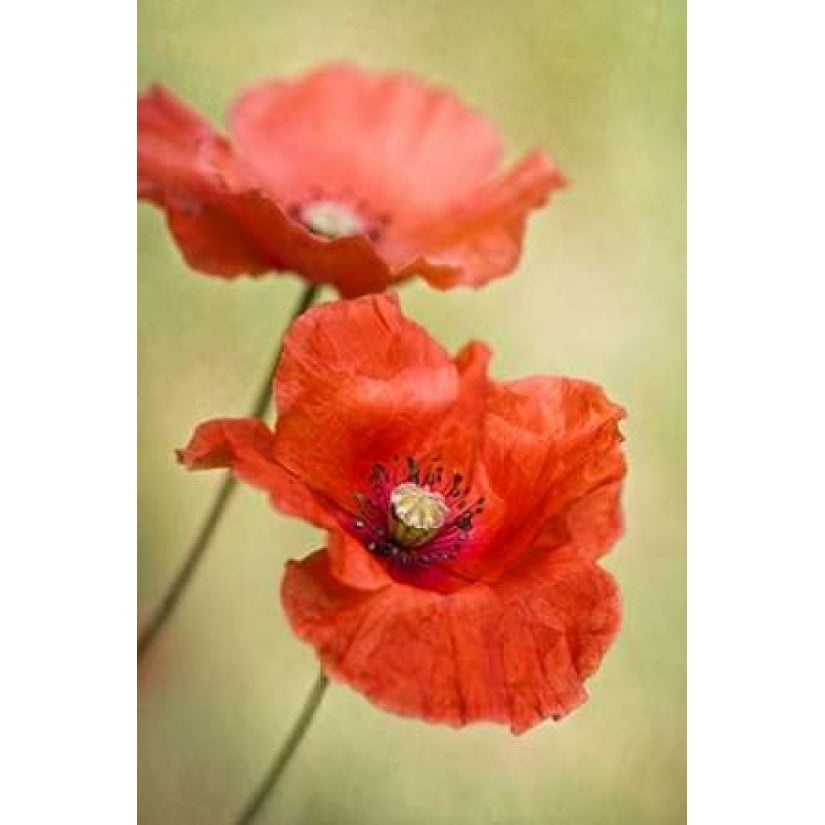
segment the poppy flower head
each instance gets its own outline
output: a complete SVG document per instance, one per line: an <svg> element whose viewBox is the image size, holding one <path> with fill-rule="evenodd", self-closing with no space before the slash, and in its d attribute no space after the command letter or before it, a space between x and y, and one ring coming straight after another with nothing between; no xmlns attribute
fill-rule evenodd
<svg viewBox="0 0 825 825"><path fill-rule="evenodd" d="M497 133L484 117L468 108L451 92L402 73L374 74L346 64L333 64L295 80L269 82L243 91L230 109L228 138L222 135L168 91L158 86L138 98L138 196L163 208L172 233L188 262L202 272L227 278L271 271L295 271L314 283L331 283L346 297L384 289L416 274L442 289L458 285L478 286L509 273L519 258L526 216L566 181L544 153L533 151L509 171L495 174L503 152Z"/></svg>
<svg viewBox="0 0 825 825"><path fill-rule="evenodd" d="M326 547L301 561L289 563L282 587L283 606L295 632L315 647L326 671L394 712L452 725L483 721L505 723L518 733L546 718L562 718L585 699L584 680L595 671L618 630L621 610L617 585L596 561L615 544L622 530L620 496L625 467L618 424L624 413L594 383L552 376L496 383L486 373L489 350L473 342L453 358L401 312L394 296L376 296L318 306L301 317L289 331L274 385L278 416L274 430L255 420L219 420L201 424L179 458L188 468L230 467L237 476L266 491L275 506L327 530Z"/></svg>

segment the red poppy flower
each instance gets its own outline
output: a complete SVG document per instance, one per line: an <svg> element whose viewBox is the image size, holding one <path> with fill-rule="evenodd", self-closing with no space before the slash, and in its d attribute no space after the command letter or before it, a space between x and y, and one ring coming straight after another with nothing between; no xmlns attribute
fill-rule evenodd
<svg viewBox="0 0 825 825"><path fill-rule="evenodd" d="M463 105L455 95L405 74L372 74L347 65L330 65L295 81L276 81L246 90L235 102L229 115L230 139L218 134L207 122L159 85L138 98L138 196L164 208L170 229L189 264L202 272L227 278L276 270L297 272L312 282L334 284L344 297L384 290L388 285L419 274L441 290L461 284L477 287L512 270L518 261L528 211L544 204L550 192L564 185L563 176L543 153L534 150L507 171L494 176L501 157L500 139L485 118Z"/></svg>
<svg viewBox="0 0 825 825"><path fill-rule="evenodd" d="M625 467L618 424L624 413L596 385L575 379L542 376L500 384L485 375L489 352L483 344L470 343L453 359L416 324L402 317L395 297L376 296L318 306L296 321L288 333L274 386L279 416L274 431L255 419L216 420L200 425L179 458L188 468L230 467L239 478L268 492L275 506L328 530L327 546L302 561L288 563L282 589L283 605L296 634L316 647L325 671L389 710L451 725L482 721L506 723L519 733L547 717L560 718L587 698L582 682L594 672L620 626L620 600L614 579L596 564L621 533L620 489Z"/></svg>

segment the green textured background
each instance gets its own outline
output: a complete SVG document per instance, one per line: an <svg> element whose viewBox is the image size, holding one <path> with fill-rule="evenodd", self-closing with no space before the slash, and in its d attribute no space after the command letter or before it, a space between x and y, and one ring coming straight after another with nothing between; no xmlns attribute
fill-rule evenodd
<svg viewBox="0 0 825 825"><path fill-rule="evenodd" d="M547 723L520 737L489 725L454 731L384 714L345 687L335 686L260 822L281 825L509 824L552 825L667 825L685 820L685 13L683 0L515 0L511 2L386 2L351 0L282 3L271 0L139 0L139 84L161 80L219 123L236 89L267 76L299 72L331 59L349 58L373 68L404 68L451 87L490 116L514 153L540 144L555 157L574 185L531 221L522 263L515 276L477 292L436 293L419 282L403 288L403 308L451 349L476 336L494 347L493 374L501 378L556 371L594 379L630 411L625 429L631 470L626 489L627 534L605 562L624 588L624 629L590 686L591 700L560 724ZM276 595L283 562L320 547L319 532L273 513L261 494L245 489L236 498L196 581L139 685L139 820L142 825L207 825L230 822L298 711L316 673L314 654L289 633ZM153 207L139 206L139 606L150 609L175 568L220 480L215 474L187 474L174 464L172 452L205 417L245 414L300 289L293 277L226 283L189 273Z"/></svg>

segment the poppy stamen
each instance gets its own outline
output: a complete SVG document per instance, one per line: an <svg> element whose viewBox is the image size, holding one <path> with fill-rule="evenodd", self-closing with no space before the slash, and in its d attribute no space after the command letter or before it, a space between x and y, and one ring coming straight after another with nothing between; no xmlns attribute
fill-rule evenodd
<svg viewBox="0 0 825 825"><path fill-rule="evenodd" d="M416 458L395 456L389 469L381 464L373 464L369 473L371 494L355 493L359 514L350 524L366 548L375 555L388 560L398 567L411 570L454 559L472 534L475 518L484 511L484 497L469 502L470 492L463 476L457 472L446 473L440 457L421 463Z"/></svg>

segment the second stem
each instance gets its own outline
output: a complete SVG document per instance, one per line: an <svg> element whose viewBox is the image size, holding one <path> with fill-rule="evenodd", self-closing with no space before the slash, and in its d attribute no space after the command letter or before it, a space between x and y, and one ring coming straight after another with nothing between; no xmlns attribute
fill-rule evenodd
<svg viewBox="0 0 825 825"><path fill-rule="evenodd" d="M237 485L237 481L231 472L227 472L202 525L189 549L184 561L165 593L159 605L148 621L138 639L138 662L148 652L159 633L173 613L196 571L209 545L217 527ZM263 418L268 408L272 394L272 377L282 354L284 333L272 364L262 385L250 415L255 418ZM320 284L307 284L295 309L290 318L290 324L311 306L320 290Z"/></svg>

